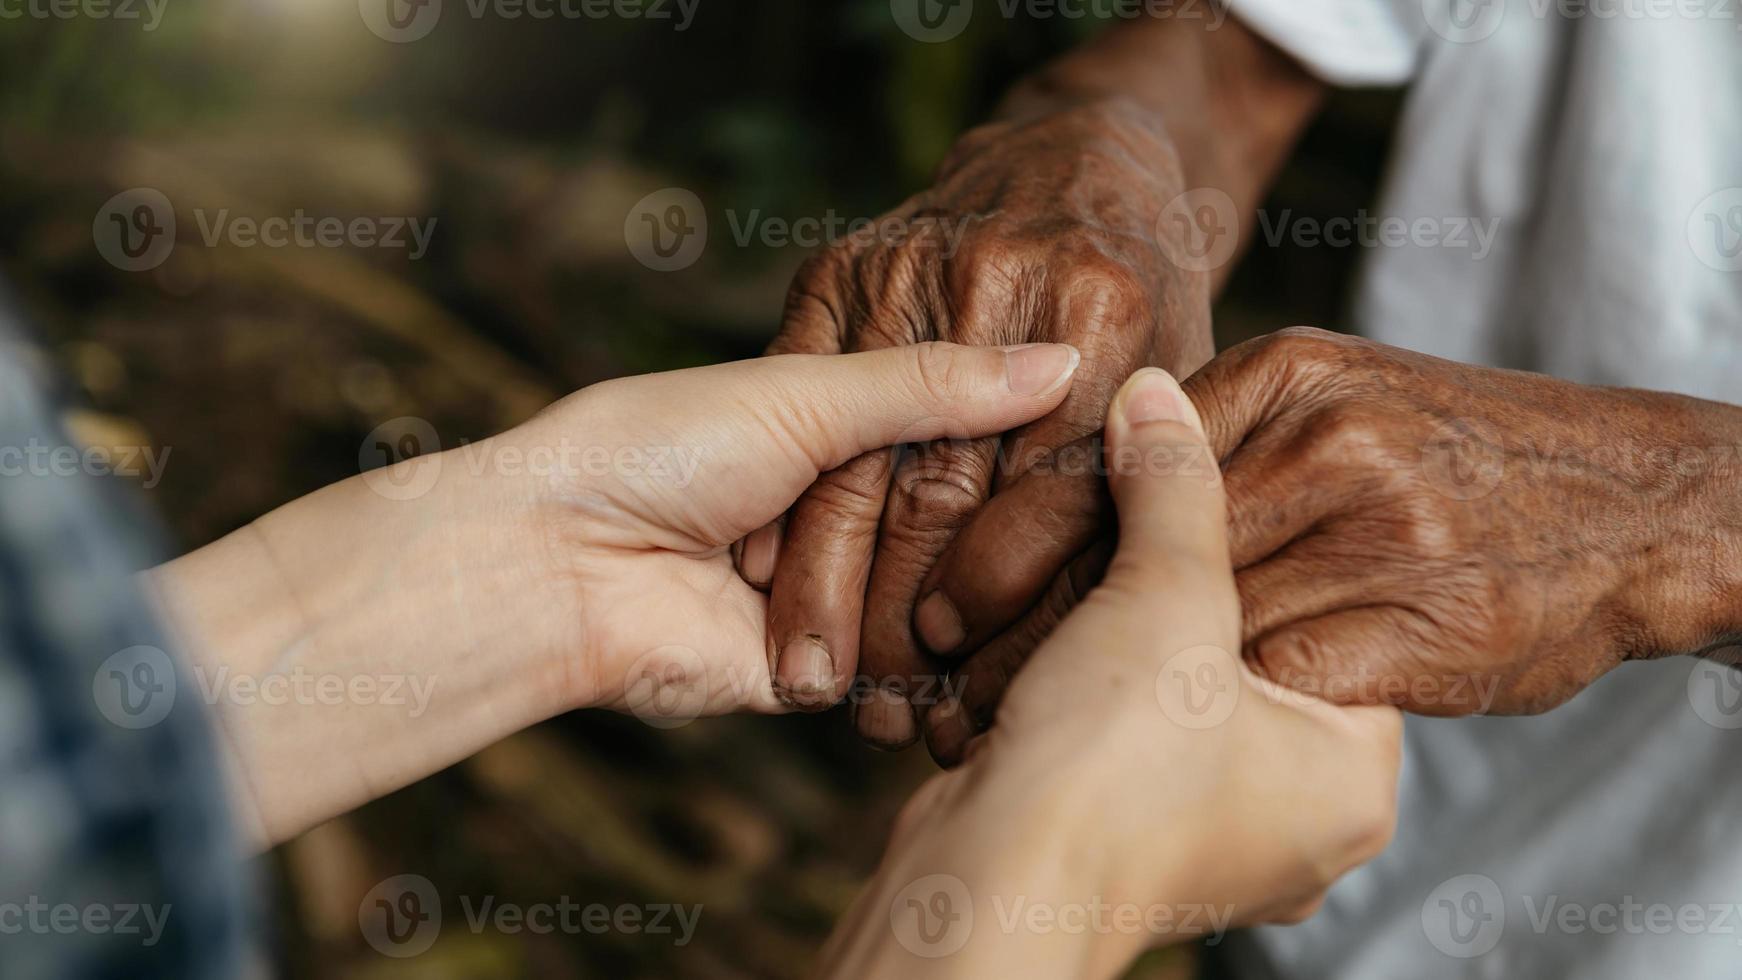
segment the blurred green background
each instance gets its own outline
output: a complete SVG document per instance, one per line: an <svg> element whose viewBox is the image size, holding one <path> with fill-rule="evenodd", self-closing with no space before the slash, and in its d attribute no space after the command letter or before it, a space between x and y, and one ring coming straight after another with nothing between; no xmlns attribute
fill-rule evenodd
<svg viewBox="0 0 1742 980"><path fill-rule="evenodd" d="M958 132L980 118L1012 79L1105 25L1094 20L978 18L951 43L919 44L896 29L887 0L703 0L688 30L649 20L473 20L457 0L425 39L392 45L368 30L353 0L165 0L159 24L86 18L0 20L0 266L65 377L75 434L92 443L170 447L163 483L141 491L186 549L206 543L285 501L357 472L364 434L398 416L429 419L447 446L510 426L556 395L607 377L755 355L776 330L786 283L806 250L735 244L724 215L874 217L920 187ZM282 974L300 977L797 977L874 862L900 800L932 767L921 749L892 757L861 748L834 714L774 720L728 719L657 732L628 717L570 715L311 833L268 857L269 954ZM374 883L397 873L425 874L442 890L448 922L464 921L456 895L507 902L702 903L694 942L642 935L512 935L448 927L432 952L404 962L379 956L358 934L357 903ZM1271 206L1317 216L1351 215L1372 198L1397 100L1382 93L1336 96L1277 185ZM1294 323L1339 326L1354 250L1269 248L1257 243L1216 311L1224 343ZM193 212L240 215L405 216L438 221L428 256L412 262L404 249L205 248ZM691 189L705 201L714 228L702 261L677 273L650 272L626 248L623 221L642 196L669 185ZM178 246L159 269L130 274L105 262L93 244L93 220L113 194L143 186L163 191L179 214ZM1189 957L1175 952L1139 966L1144 977L1185 973Z"/></svg>

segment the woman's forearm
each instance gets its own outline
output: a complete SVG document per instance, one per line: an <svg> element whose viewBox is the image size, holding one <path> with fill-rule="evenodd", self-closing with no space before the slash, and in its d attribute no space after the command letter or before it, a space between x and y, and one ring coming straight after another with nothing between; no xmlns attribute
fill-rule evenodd
<svg viewBox="0 0 1742 980"><path fill-rule="evenodd" d="M470 480L456 455L398 463L408 478L429 465L442 468L431 489L413 499L393 499L375 491L381 476L356 477L299 499L207 547L146 573L148 583L182 633L188 654L179 692L207 703L224 746L228 773L243 824L258 845L269 845L458 761L497 739L562 710L561 639L516 637L530 602L548 602L549 590L517 579L515 549L536 544L504 539L506 500L486 498L487 481Z"/></svg>

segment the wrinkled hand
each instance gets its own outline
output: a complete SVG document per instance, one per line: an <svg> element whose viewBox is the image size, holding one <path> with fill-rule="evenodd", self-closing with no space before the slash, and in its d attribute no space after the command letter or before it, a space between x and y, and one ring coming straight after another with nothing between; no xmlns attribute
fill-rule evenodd
<svg viewBox="0 0 1742 980"><path fill-rule="evenodd" d="M1338 702L1385 703L1432 715L1536 713L1554 707L1624 660L1700 650L1720 642L1737 625L1714 623L1718 595L1736 582L1737 555L1716 529L1736 524L1733 457L1717 450L1737 444L1733 408L1679 396L1572 384L1540 375L1468 366L1316 330L1294 329L1232 349L1187 384L1217 444L1225 452L1246 651L1261 673Z"/></svg>
<svg viewBox="0 0 1742 980"><path fill-rule="evenodd" d="M1338 876L1382 850L1394 826L1401 723L1397 710L1386 707L1337 707L1271 684L1238 659L1240 613L1230 564L1223 497L1213 464L1190 474L1170 461L1209 456L1195 413L1177 385L1161 371L1145 371L1115 401L1107 427L1108 467L1122 533L1105 580L1039 649L1012 685L997 725L977 743L964 766L928 781L904 810L878 876L843 924L827 955L828 975L862 977L1115 976L1143 946L1170 942L1229 926L1299 920L1312 912ZM1087 935L1081 939L986 927L1018 900L1057 911L1101 901L1111 908L1213 909L1213 916ZM935 920L915 921L914 896L923 916L938 888L945 888L958 923L971 917L976 928L938 937Z"/></svg>
<svg viewBox="0 0 1742 980"><path fill-rule="evenodd" d="M769 682L766 598L740 580L727 547L788 509L818 475L855 456L911 438L940 437L944 418L980 437L1040 418L1065 399L1079 354L1067 345L1037 345L1005 350L934 343L844 357L779 357L605 382L573 395L484 447L488 455L541 460L585 438L584 452L549 478L517 480L508 505L534 546L516 548L533 561L524 578L549 593L549 657L564 668L565 708L600 706L687 718L742 709L779 710Z"/></svg>
<svg viewBox="0 0 1742 980"><path fill-rule="evenodd" d="M1742 632L1735 610L1742 565L1735 486L1742 433L1735 408L1673 395L1577 385L1538 375L1463 365L1322 331L1295 327L1233 348L1184 384L1202 412L1227 481L1233 554L1242 601L1244 654L1266 676L1338 703L1391 703L1422 714L1535 713L1562 703L1620 662L1666 654L1713 652ZM1029 637L1001 637L958 670L949 687L960 701L927 717L927 743L941 763L957 764L969 739L992 723L1005 687L1035 645ZM1093 583L1097 568L1085 562L1036 611L1060 619ZM1204 463L1181 458L1176 465L1195 470Z"/></svg>
<svg viewBox="0 0 1742 980"><path fill-rule="evenodd" d="M783 329L770 352L838 353L941 339L967 344L1072 343L1084 354L1074 389L1058 411L1004 437L970 439L961 431L896 459L883 452L862 456L823 476L783 520L750 536L737 550L744 578L771 591L771 635L776 687L791 704L815 711L841 700L858 673L882 687L855 699L857 726L866 737L889 748L907 744L919 734L912 706L936 700L941 665L928 654L972 649L1022 617L1067 565L1106 531L1107 507L1096 439L1112 392L1143 364L1190 371L1210 355L1207 277L1174 265L1156 240L1157 219L1183 182L1173 148L1152 118L1134 109L1096 105L975 130L958 145L935 186L908 201L867 234L850 235L809 261L792 286Z"/></svg>

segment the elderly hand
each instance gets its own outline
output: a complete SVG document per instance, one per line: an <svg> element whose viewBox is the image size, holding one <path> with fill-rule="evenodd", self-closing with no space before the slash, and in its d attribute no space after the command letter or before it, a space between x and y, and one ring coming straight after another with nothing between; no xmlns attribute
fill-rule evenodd
<svg viewBox="0 0 1742 980"><path fill-rule="evenodd" d="M1187 470L1178 461L1209 457L1195 411L1172 379L1152 369L1138 374L1114 402L1107 429L1107 463L1122 532L1108 574L1016 677L996 726L978 742L962 768L932 778L907 805L877 877L844 921L825 956L827 975L859 977L1114 976L1144 947L1209 934L1236 925L1299 920L1314 910L1331 882L1384 847L1394 824L1401 723L1395 708L1338 708L1259 679L1238 658L1240 613L1230 564L1223 499L1214 464Z"/></svg>
<svg viewBox="0 0 1742 980"><path fill-rule="evenodd" d="M1242 598L1244 654L1267 677L1339 703L1391 703L1422 714L1533 713L1561 704L1620 662L1675 653L1713 653L1742 637L1742 456L1742 409L1680 396L1578 385L1532 374L1461 365L1319 330L1295 328L1233 348L1186 382L1226 468L1234 562ZM956 764L970 738L990 724L1006 685L1037 641L1029 634L1003 636L957 669L949 708L927 717L927 741L940 762ZM1039 612L1061 618L1093 581L1095 567L1086 563L1049 593Z"/></svg>
<svg viewBox="0 0 1742 980"><path fill-rule="evenodd" d="M1246 651L1258 668L1272 678L1340 702L1389 703L1425 714L1536 713L1555 707L1622 661L1714 649L1742 634L1742 497L1736 493L1742 410L1669 394L1579 385L1533 374L1462 365L1323 331L1294 329L1232 349L1187 384L1227 464L1234 555L1243 602Z"/></svg>
<svg viewBox="0 0 1742 980"><path fill-rule="evenodd" d="M942 339L964 344L1072 343L1084 353L1076 386L1057 412L1003 437L970 438L966 431L898 458L882 452L859 457L824 475L784 520L754 533L740 546L740 568L747 580L769 589L777 689L794 706L818 711L840 700L858 673L880 685L855 711L860 733L886 748L905 745L918 736L915 704L935 699L939 665L925 650L947 653L981 643L1030 608L1062 569L1106 529L1107 508L1096 440L1113 389L1140 365L1160 365L1187 373L1209 357L1208 277L1171 262L1156 234L1163 209L1183 188L1179 162L1154 113L1116 104L1092 104L984 127L965 136L931 187L881 221L881 233L849 236L815 257L796 277L776 352L839 353Z"/></svg>

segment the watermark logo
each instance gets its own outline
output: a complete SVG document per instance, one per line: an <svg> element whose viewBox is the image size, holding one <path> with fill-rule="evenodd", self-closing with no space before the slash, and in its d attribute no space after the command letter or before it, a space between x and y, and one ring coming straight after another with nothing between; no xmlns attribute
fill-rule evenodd
<svg viewBox="0 0 1742 980"><path fill-rule="evenodd" d="M1689 216L1686 227L1688 242L1699 261L1718 272L1742 272L1742 187L1730 187L1711 194L1700 203Z"/></svg>
<svg viewBox="0 0 1742 980"><path fill-rule="evenodd" d="M1688 679L1688 698L1696 715L1705 723L1720 730L1742 730L1742 669L1718 661L1703 659L1697 662Z"/></svg>
<svg viewBox="0 0 1742 980"><path fill-rule="evenodd" d="M932 874L913 881L897 893L889 909L891 928L900 945L914 955L929 959L949 956L961 950L971 938L974 925L974 909L972 897L965 883L959 878L946 874Z"/></svg>
<svg viewBox="0 0 1742 980"><path fill-rule="evenodd" d="M120 728L136 730L154 726L166 718L173 707L177 696L177 677L173 662L166 652L156 647L141 645L124 649L107 658L96 671L92 683L93 698L102 715Z"/></svg>
<svg viewBox="0 0 1742 980"><path fill-rule="evenodd" d="M624 702L629 712L651 727L668 730L684 727L703 716L711 700L710 679L707 665L697 651L686 646L672 644L658 647L639 658L631 665L625 679Z"/></svg>
<svg viewBox="0 0 1742 980"><path fill-rule="evenodd" d="M209 706L230 705L244 708L293 706L309 708L355 706L401 709L411 720L423 716L432 700L436 678L402 674L344 674L311 672L299 666L263 674L237 672L227 665L211 669L201 664L178 669L165 651L151 646L134 646L112 655L93 673L92 694L100 712L119 728L144 729L162 722L171 711L182 688L181 680L191 675L194 686L186 689Z"/></svg>
<svg viewBox="0 0 1742 980"><path fill-rule="evenodd" d="M392 43L407 43L422 39L432 32L441 18L443 0L358 0L359 10L363 22L374 35Z"/></svg>
<svg viewBox="0 0 1742 980"><path fill-rule="evenodd" d="M504 20L563 21L621 19L671 23L674 31L683 32L692 25L700 0L464 0L465 15L475 21L490 18ZM421 39L433 31L442 14L442 0L359 0L359 11L365 24L376 36L393 43L407 43Z"/></svg>
<svg viewBox="0 0 1742 980"><path fill-rule="evenodd" d="M141 479L143 488L149 490L159 486L173 447L164 447L160 452L153 446L94 446L80 447L65 443L48 443L33 437L22 445L0 446L0 477L17 477L62 478L82 475L100 477L116 476Z"/></svg>
<svg viewBox="0 0 1742 980"><path fill-rule="evenodd" d="M1257 217L1261 235L1268 246L1275 248L1287 243L1299 248L1329 247L1334 248L1433 248L1468 252L1472 261L1482 261L1490 255L1498 235L1500 217L1483 220L1472 216L1420 216L1409 218L1397 215L1378 215L1361 208L1351 216L1335 216L1328 218L1297 214L1290 208L1275 212L1259 210Z"/></svg>
<svg viewBox="0 0 1742 980"><path fill-rule="evenodd" d="M654 271L671 272L688 268L701 257L708 240L708 220L706 211L699 197L687 189L674 187L660 190L646 196L631 209L624 226L625 240L631 253L641 264Z"/></svg>
<svg viewBox="0 0 1742 980"><path fill-rule="evenodd" d="M149 271L162 265L174 249L176 238L176 214L167 196L153 188L134 188L115 195L100 208L93 222L93 239L99 254L114 267L129 272Z"/></svg>
<svg viewBox="0 0 1742 980"><path fill-rule="evenodd" d="M1156 678L1155 691L1160 706L1169 719L1182 728L1197 730L1212 728L1228 720L1236 707L1242 682L1240 664L1231 654L1217 646L1205 645L1188 648L1175 654L1164 663Z"/></svg>
<svg viewBox="0 0 1742 980"><path fill-rule="evenodd" d="M442 917L440 897L433 883L425 876L403 873L380 882L365 895L358 908L358 922L361 933L370 946L383 955L395 958L409 958L428 952L441 932Z"/></svg>
<svg viewBox="0 0 1742 980"><path fill-rule="evenodd" d="M1464 44L1479 42L1492 36L1499 28L1505 16L1506 0L1421 0L1424 17L1430 29L1438 36L1453 43Z"/></svg>
<svg viewBox="0 0 1742 980"><path fill-rule="evenodd" d="M1441 952L1456 958L1472 958L1490 952L1501 939L1505 926L1504 900L1498 884L1486 875L1465 874L1444 881L1430 893L1421 908L1422 927L1430 943Z"/></svg>
<svg viewBox="0 0 1742 980"><path fill-rule="evenodd" d="M367 435L359 447L359 470L365 483L372 491L389 500L404 501L419 499L433 488L441 476L440 440L433 426L424 419L409 416L393 419L378 426Z"/></svg>
<svg viewBox="0 0 1742 980"><path fill-rule="evenodd" d="M1156 237L1168 258L1177 266L1188 271L1207 272L1225 266L1233 257L1239 245L1239 215L1232 198L1220 189L1206 187L1189 190L1175 197L1163 209L1157 222Z"/></svg>
<svg viewBox="0 0 1742 980"><path fill-rule="evenodd" d="M173 906L125 903L111 905L96 903L86 904L52 903L32 894L22 902L0 902L0 936L27 934L41 936L103 935L138 937L141 947L150 948L159 944Z"/></svg>
<svg viewBox="0 0 1742 980"><path fill-rule="evenodd" d="M925 43L943 43L958 37L967 27L973 16L973 0L890 0L891 12L897 26L908 36Z"/></svg>
<svg viewBox="0 0 1742 980"><path fill-rule="evenodd" d="M1422 447L1421 472L1437 493L1456 501L1470 501L1489 496L1499 485L1505 476L1505 452L1500 436L1483 423L1468 419L1453 419L1439 425Z"/></svg>
<svg viewBox="0 0 1742 980"><path fill-rule="evenodd" d="M83 19L103 21L143 21L142 30L147 33L155 31L162 21L168 0L0 0L0 21L25 19L42 20L66 20Z"/></svg>
<svg viewBox="0 0 1742 980"><path fill-rule="evenodd" d="M206 248L227 247L241 249L381 248L407 251L409 259L416 262L427 254L438 220L396 216L316 217L299 208L290 214L263 217L233 216L228 207L212 211L199 207L193 211L201 242ZM135 188L112 197L98 212L93 222L93 239L99 253L107 262L124 271L147 271L164 264L176 244L177 216L167 196L152 188Z"/></svg>

